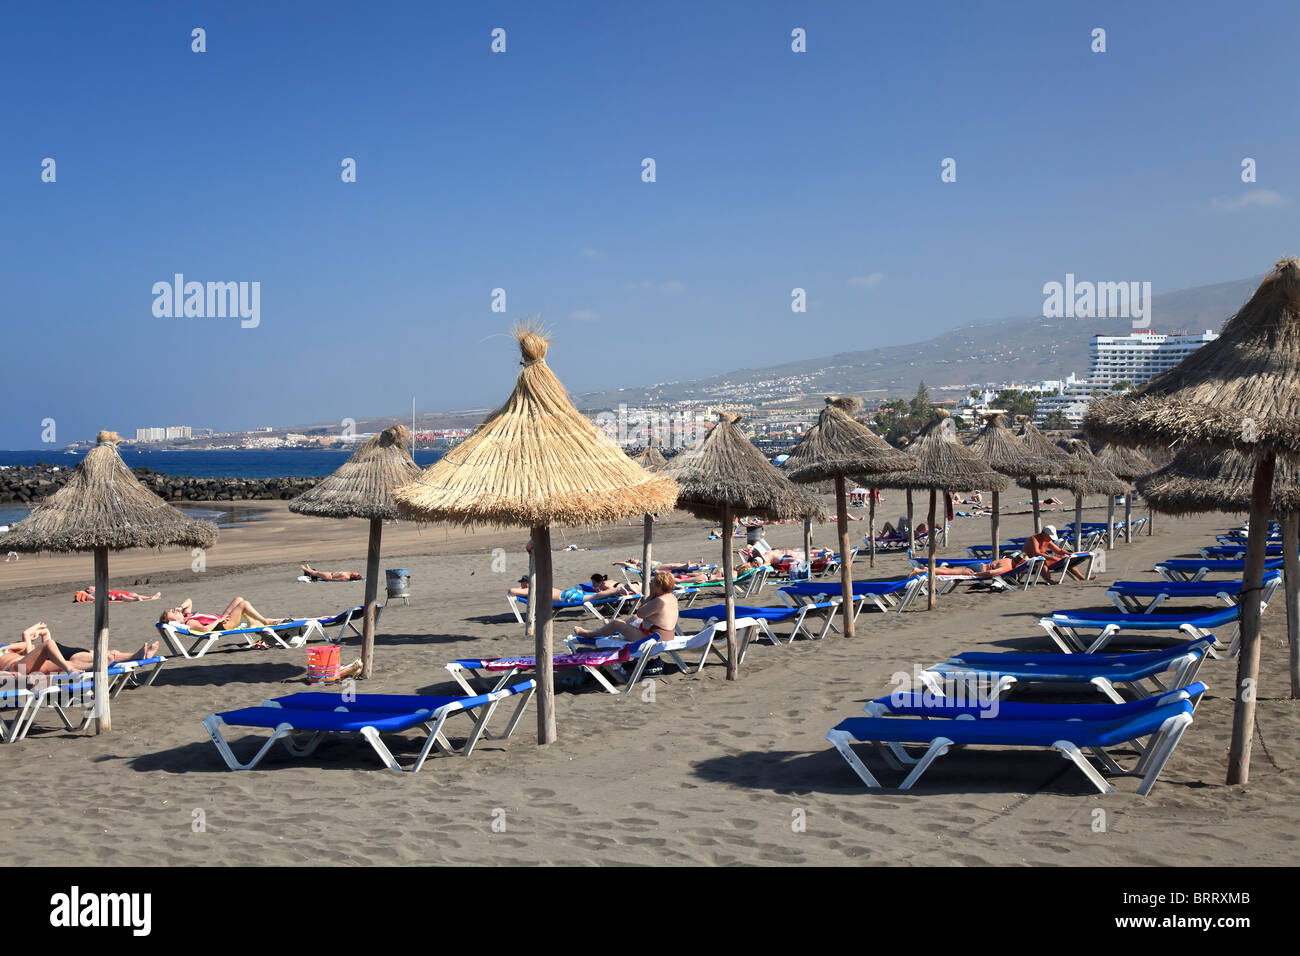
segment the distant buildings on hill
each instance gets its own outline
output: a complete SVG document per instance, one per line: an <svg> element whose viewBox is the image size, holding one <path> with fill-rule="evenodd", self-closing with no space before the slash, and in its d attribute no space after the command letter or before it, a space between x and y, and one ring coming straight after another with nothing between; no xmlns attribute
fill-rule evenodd
<svg viewBox="0 0 1300 956"><path fill-rule="evenodd" d="M152 442L185 439L187 440L193 438L191 426L169 426L165 427L149 427L136 429L135 438L136 442Z"/></svg>

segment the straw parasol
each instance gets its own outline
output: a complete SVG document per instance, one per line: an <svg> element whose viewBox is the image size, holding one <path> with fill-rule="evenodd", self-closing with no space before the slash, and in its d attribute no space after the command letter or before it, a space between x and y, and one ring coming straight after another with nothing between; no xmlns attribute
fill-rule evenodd
<svg viewBox="0 0 1300 956"><path fill-rule="evenodd" d="M417 520L530 527L535 580L530 582L530 603L533 607L538 687L538 743L549 744L556 740L552 659L552 574L550 528L552 524L591 525L672 509L677 491L672 479L651 475L628 458L614 441L574 408L561 384L544 360L550 343L538 325L521 323L514 330L524 365L511 396L476 431L412 481L392 493L400 512Z"/></svg>
<svg viewBox="0 0 1300 956"><path fill-rule="evenodd" d="M641 566L642 570L642 597L648 598L651 579L650 573L652 554L654 515L647 511L643 517L643 554ZM650 445L631 458L634 462L652 474L657 472L666 466L667 461L658 447Z"/></svg>
<svg viewBox="0 0 1300 956"><path fill-rule="evenodd" d="M1268 516L1277 457L1300 458L1300 259L1288 258L1278 262L1246 304L1225 323L1218 338L1195 351L1176 366L1124 395L1092 402L1084 416L1084 429L1095 439L1131 445L1154 445L1235 450L1254 459L1249 539L1243 579L1237 690L1227 781L1231 784L1248 782L1260 653L1260 606L1253 597L1262 586Z"/></svg>
<svg viewBox="0 0 1300 956"><path fill-rule="evenodd" d="M1156 466L1141 452L1136 449L1112 444L1106 444L1096 452L1097 459L1103 466L1129 485L1133 485L1139 478L1156 470ZM1124 538L1126 543L1131 542L1131 517L1132 493L1125 492ZM1108 548L1114 548L1114 495L1108 501Z"/></svg>
<svg viewBox="0 0 1300 956"><path fill-rule="evenodd" d="M1127 485L1101 465L1083 439L1065 439L1056 447L1074 462L1077 473L1067 473L1051 477L1036 479L1037 487L1044 489L1058 489L1070 492L1075 496L1075 550L1082 550L1082 515L1083 499L1090 495L1113 495L1125 493L1128 489ZM1017 482L1023 487L1029 487L1025 478Z"/></svg>
<svg viewBox="0 0 1300 956"><path fill-rule="evenodd" d="M1035 454L1008 428L1005 414L987 415L985 426L977 437L968 447L995 470L1002 474L1015 478L1030 478L1053 473L1058 467L1051 460ZM998 560L1000 545L1000 491L995 489L993 493L993 512L991 526L993 560Z"/></svg>
<svg viewBox="0 0 1300 956"><path fill-rule="evenodd" d="M852 578L845 479L850 476L865 476L913 470L917 461L890 446L866 426L853 418L851 414L862 406L858 398L850 396L841 398L827 397L817 422L789 454L783 467L791 480L800 483L812 483L833 479L839 540L841 582L844 599L842 603L843 629L845 637L854 637L853 602L851 598ZM869 509L870 566L875 566L875 539L874 532L875 500L871 495ZM811 563L811 555L806 552L804 557Z"/></svg>
<svg viewBox="0 0 1300 956"><path fill-rule="evenodd" d="M1057 477L1066 474L1078 474L1086 471L1087 467L1085 463L1069 455L1046 437L1034 426L1027 416L1018 416L1021 426L1019 437L1030 453L1054 466L1053 470L1028 477L1028 483L1018 482L1021 486L1031 490L1033 517L1033 528L1036 535L1042 528L1039 490L1047 486L1040 483L1039 479Z"/></svg>
<svg viewBox="0 0 1300 956"><path fill-rule="evenodd" d="M738 675L737 644L735 636L735 597L731 534L733 512L775 520L790 518L824 519L824 510L816 497L788 480L738 429L741 416L721 412L716 426L698 443L674 457L663 473L675 480L679 490L677 504L697 517L720 521L722 528L722 556L725 593L728 654L727 680L735 680Z"/></svg>
<svg viewBox="0 0 1300 956"><path fill-rule="evenodd" d="M936 535L935 530L937 492L956 493L987 488L1000 491L1008 485L1007 478L992 469L973 451L958 440L954 421L944 409L936 409L936 417L923 428L906 452L918 461L916 470L894 473L879 479L882 487L929 490L927 608L933 608L936 599L935 574Z"/></svg>
<svg viewBox="0 0 1300 956"><path fill-rule="evenodd" d="M116 446L122 441L116 432L100 431L96 443L78 465L68 482L9 532L0 536L0 550L23 552L94 552L95 595L93 668L96 730L99 734L112 729L107 679L107 657L109 633L107 552L132 548L174 546L210 548L217 539L217 528L213 523L191 520L143 486L123 462Z"/></svg>
<svg viewBox="0 0 1300 956"><path fill-rule="evenodd" d="M410 433L400 424L388 428L364 442L346 462L314 487L291 501L288 508L295 513L331 518L363 518L369 521L362 645L362 679L372 676L374 649L375 613L383 520L402 518L392 497L395 488L419 477L420 470L413 460L409 449Z"/></svg>

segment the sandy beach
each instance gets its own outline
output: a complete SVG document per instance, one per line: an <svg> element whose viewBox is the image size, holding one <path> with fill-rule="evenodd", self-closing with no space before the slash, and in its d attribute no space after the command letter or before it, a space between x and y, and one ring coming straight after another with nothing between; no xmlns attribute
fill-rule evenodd
<svg viewBox="0 0 1300 956"><path fill-rule="evenodd" d="M306 650L249 650L227 641L199 660L171 659L152 688L128 689L114 702L111 735L69 734L46 712L24 742L0 746L0 780L11 803L54 811L0 821L10 865L337 864L928 864L1221 865L1296 864L1300 787L1289 773L1300 758L1300 707L1287 697L1284 603L1280 592L1264 614L1262 684L1250 785L1224 786L1236 661L1208 661L1200 674L1210 691L1151 796L1139 798L1133 778L1120 778L1115 795L1099 796L1073 766L1052 752L970 750L940 759L913 792L867 792L823 738L828 728L891 689L890 675L967 650L1050 650L1036 619L1053 609L1110 608L1104 589L1114 579L1147 577L1158 559L1193 552L1236 521L1228 515L1175 519L1157 517L1154 535L1116 546L1097 581L1007 594L953 592L933 612L861 613L857 637L751 648L739 682L727 683L721 666L655 680L652 692L612 697L590 684L557 694L559 743L537 748L533 710L510 741L485 740L471 758L432 758L419 775L386 773L363 741L332 741L305 761L276 750L254 772L229 772L201 726L202 717L304 689ZM413 598L385 609L377 642L377 675L362 692L455 693L442 664L457 657L526 653L531 650L505 604L504 589L527 568L524 531L474 532L394 523L386 528L383 567L411 568ZM198 574L185 550L113 554L111 585L164 594L161 602L111 606L112 647L130 651L151 638L159 611L191 596L199 609L218 610L239 594L270 615L325 614L361 602L362 583L296 584L297 564L360 570L365 561L365 523L299 517L271 502L265 520L225 530ZM0 633L13 637L32 620L46 620L60 643L89 647L92 610L70 602L72 590L91 581L90 556L28 556L0 567ZM557 583L566 586L640 551L639 521L621 526L557 531L555 560ZM705 523L677 513L659 524L655 555L662 560L718 559ZM988 518L957 518L947 555L988 539ZM855 578L905 574L904 558L887 554L874 571L860 558ZM800 546L800 525L769 526L772 545ZM1002 520L1003 535L1028 533L1029 517L1020 512ZM882 505L882 520L902 511L901 493ZM814 528L815 542L832 545L834 524ZM392 740L399 757L414 756L413 738ZM559 618L556 644L581 618ZM505 549L506 569L493 572L493 548ZM248 753L253 742L234 732L236 751ZM1070 509L1048 514L1059 525L1073 519ZM357 657L356 638L344 644L344 661ZM775 590L765 590L755 603L777 604ZM867 523L853 522L852 539L859 542Z"/></svg>

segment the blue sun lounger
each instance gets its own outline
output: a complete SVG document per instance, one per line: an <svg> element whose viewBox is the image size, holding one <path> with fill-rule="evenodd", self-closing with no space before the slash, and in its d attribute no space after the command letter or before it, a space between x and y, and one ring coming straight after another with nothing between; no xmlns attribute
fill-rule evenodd
<svg viewBox="0 0 1300 956"><path fill-rule="evenodd" d="M342 694L296 694L266 702L261 706L209 715L202 723L230 770L246 770L254 768L278 740L292 756L309 756L327 736L359 733L372 747L388 770L418 772L434 747L447 756L457 752L443 734L443 725L451 715L481 710L471 732L460 752L467 756L471 753L498 703L515 694L525 694L510 724L511 731L535 689L535 681L529 680L506 689L468 697L434 698L414 696L403 699L394 695L367 695L379 709L359 711L355 702L341 703ZM271 736L247 763L238 761L223 734L224 727L243 727L271 729ZM381 734L402 732L422 728L428 736L413 766L404 769L381 739ZM295 734L310 735L300 743L293 738Z"/></svg>
<svg viewBox="0 0 1300 956"><path fill-rule="evenodd" d="M874 744L893 769L902 769L889 744L923 744L927 750L914 762L898 789L909 790L939 756L946 754L951 748L973 745L1052 748L1071 761L1101 793L1115 792L1113 787L1083 753L1090 750L1104 771L1141 776L1138 793L1147 796L1192 718L1192 704L1183 699L1128 716L1099 716L1095 719L923 719L911 717L866 717L845 719L827 734L827 738L868 788L879 789L882 785L852 748L854 742ZM1140 741L1149 738L1133 771L1124 771L1107 750Z"/></svg>
<svg viewBox="0 0 1300 956"><path fill-rule="evenodd" d="M772 629L773 625L790 623L792 628L785 636L785 642L790 643L801 634L812 641L824 638L834 625L835 616L840 605L840 601L823 601L802 604L792 607L765 607L735 606L735 618L746 618L755 620L760 631L774 645L781 644L781 637ZM722 604L699 608L687 608L679 611L679 618L700 620L703 627L726 619L726 604ZM809 615L820 619L820 627L809 628ZM855 596L854 601L863 600Z"/></svg>
<svg viewBox="0 0 1300 956"><path fill-rule="evenodd" d="M869 717L908 716L948 719L1051 720L1087 720L1121 718L1143 713L1172 702L1187 700L1195 706L1207 689L1203 683L1196 682L1184 687L1166 691L1133 701L1097 703L1053 703L972 699L948 700L925 693L912 692L896 693L868 702L863 709Z"/></svg>
<svg viewBox="0 0 1300 956"><path fill-rule="evenodd" d="M1218 611L1193 615L1169 614L1094 613L1058 611L1038 622L1059 648L1066 653L1098 653L1118 634L1157 634L1182 633L1192 640L1212 635L1211 631L1221 636L1207 650L1214 658L1230 658L1236 655L1239 638L1239 605Z"/></svg>
<svg viewBox="0 0 1300 956"><path fill-rule="evenodd" d="M1241 580L1181 582L1157 581L1123 581L1113 582L1106 594L1122 613L1150 614L1169 598L1216 599L1231 607L1235 607L1238 603L1242 586ZM1261 608L1266 607L1281 581L1281 571L1266 572L1263 581L1263 589L1260 596Z"/></svg>
<svg viewBox="0 0 1300 956"><path fill-rule="evenodd" d="M621 614L625 605L630 602L634 603L641 600L641 594L616 595L601 599L589 597L574 601L552 601L553 613L574 610L586 610L598 620L608 620ZM507 599L509 607L519 623L524 625L528 598L508 594ZM607 610L608 614L602 613L602 609Z"/></svg>
<svg viewBox="0 0 1300 956"><path fill-rule="evenodd" d="M1127 654L1029 654L1002 652L965 652L920 673L919 678L937 696L947 698L957 696L952 688L973 685L985 691L985 699L999 697L1016 684L1091 685L1115 703L1125 702L1117 687L1125 687L1138 697L1185 687L1195 680L1213 638L1205 637L1156 651ZM1159 675L1172 674L1165 682Z"/></svg>
<svg viewBox="0 0 1300 956"><path fill-rule="evenodd" d="M1244 559L1217 559L1196 558L1192 559L1168 559L1157 564L1154 569L1164 579L1170 581L1200 581L1210 574L1227 574L1236 576L1239 580L1245 569ZM1281 569L1284 559L1280 556L1266 558L1264 566L1266 572Z"/></svg>
<svg viewBox="0 0 1300 956"><path fill-rule="evenodd" d="M6 687L0 691L0 743L15 742L24 735L30 712L33 706L34 693L26 687Z"/></svg>
<svg viewBox="0 0 1300 956"><path fill-rule="evenodd" d="M893 610L900 612L913 602L918 593L924 593L927 575L917 575L906 578L881 580L852 581L852 597L860 602L854 613L855 619L868 599L883 612ZM787 604L793 607L806 603L842 602L843 597L843 587L837 580L794 583L780 588L778 592Z"/></svg>
<svg viewBox="0 0 1300 956"><path fill-rule="evenodd" d="M1244 543L1240 545L1221 545L1204 548L1200 550L1201 557L1209 559L1244 559L1247 548ZM1267 544L1265 552L1267 557L1281 557L1284 553L1281 544Z"/></svg>
<svg viewBox="0 0 1300 956"><path fill-rule="evenodd" d="M244 638L248 647L252 647L260 641L273 641L285 649L302 647L314 637L326 639L323 622L339 623L340 614L325 618L306 618L289 620L279 624L254 626L204 632L192 630L177 622L159 622L155 624L166 641L176 653L190 659L197 659L207 653L219 640L232 637ZM288 635L297 631L286 641L282 635Z"/></svg>

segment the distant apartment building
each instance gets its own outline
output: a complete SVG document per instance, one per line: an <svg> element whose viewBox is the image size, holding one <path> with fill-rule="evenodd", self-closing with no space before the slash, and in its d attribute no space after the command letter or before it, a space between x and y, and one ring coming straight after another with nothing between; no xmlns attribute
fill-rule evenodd
<svg viewBox="0 0 1300 956"><path fill-rule="evenodd" d="M1059 395L1045 398L1037 403L1035 411L1035 424L1042 424L1055 412L1061 412L1072 426L1078 426L1093 395L1109 393L1118 385L1137 386L1174 367L1198 349L1218 338L1218 334L1209 330L1199 333L1162 333L1151 330L1136 330L1129 335L1093 335L1089 344L1090 364L1087 378L1079 381L1069 381Z"/></svg>
<svg viewBox="0 0 1300 956"><path fill-rule="evenodd" d="M189 439L192 437L192 431L190 426L168 426L165 430L165 436L166 440Z"/></svg>
<svg viewBox="0 0 1300 956"><path fill-rule="evenodd" d="M167 427L155 427L137 428L135 434L136 442L151 442L181 439L188 439L192 437L192 431L191 426L169 426Z"/></svg>

